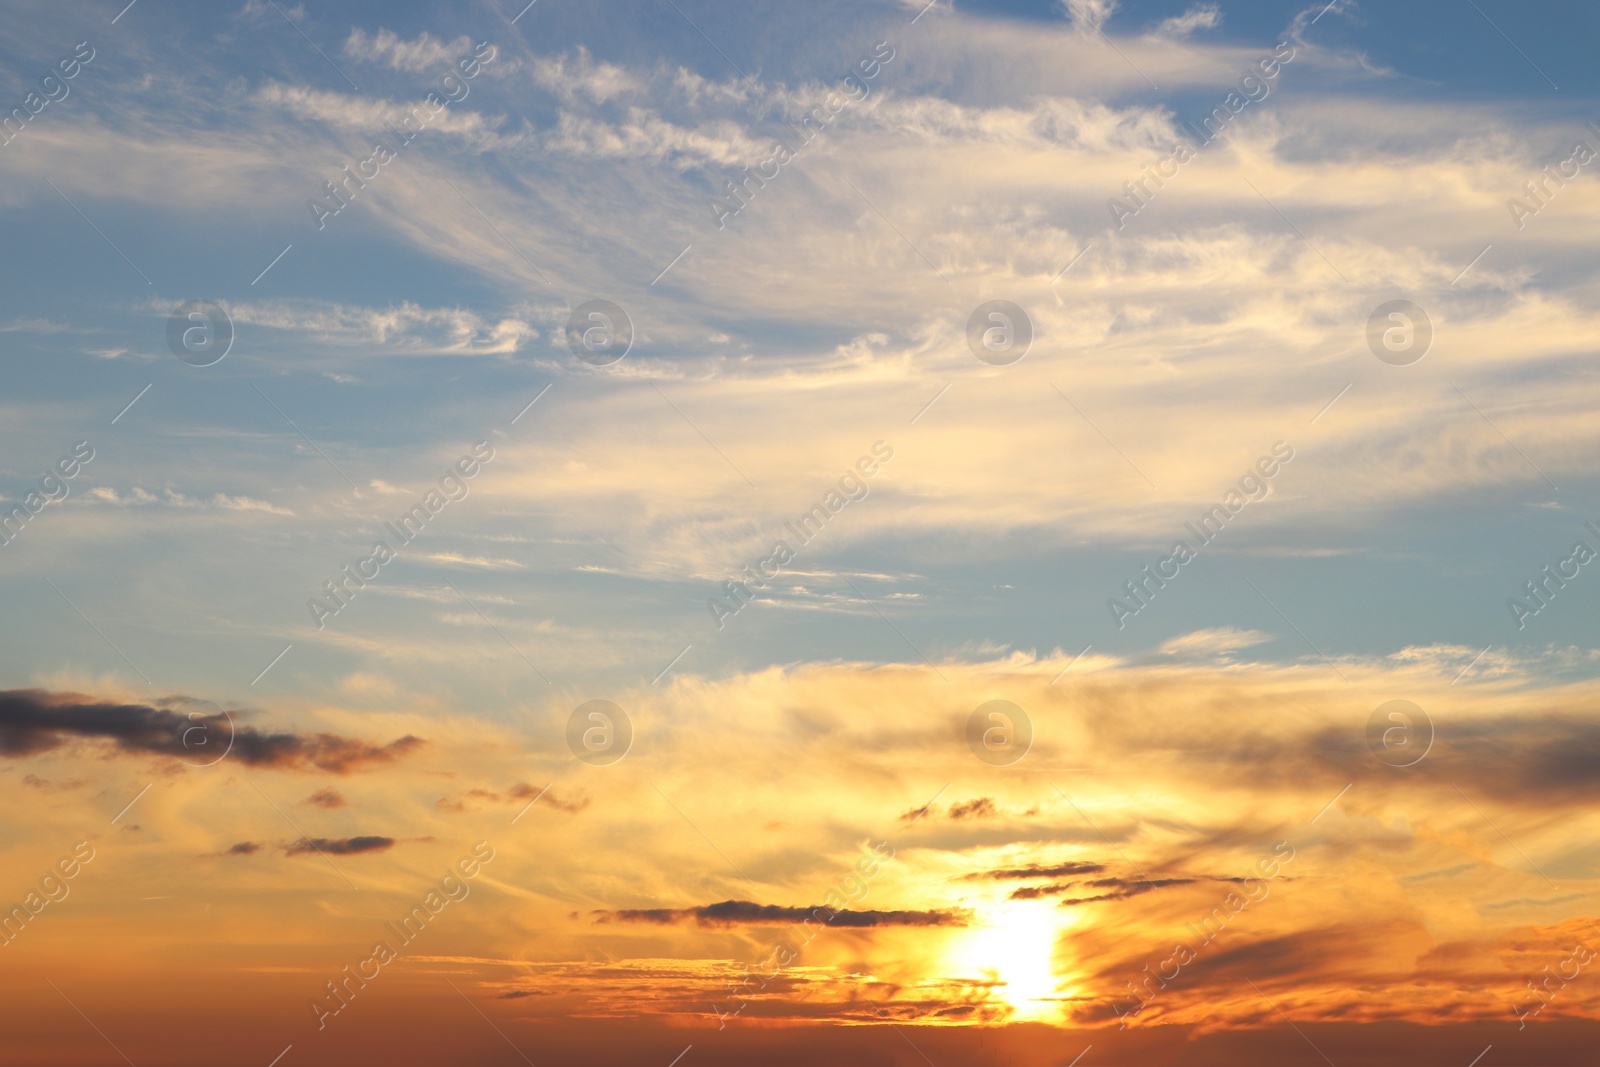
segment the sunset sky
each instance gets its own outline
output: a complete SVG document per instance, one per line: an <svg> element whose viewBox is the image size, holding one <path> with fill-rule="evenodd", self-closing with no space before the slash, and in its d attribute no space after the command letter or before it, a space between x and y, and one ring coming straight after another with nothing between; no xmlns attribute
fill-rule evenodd
<svg viewBox="0 0 1600 1067"><path fill-rule="evenodd" d="M922 1065L1534 1065L1591 1063L1600 1032L1600 368L1599 8L1574 0L872 0L739 4L718 0L376 2L12 0L0 16L0 572L0 1064Z"/></svg>

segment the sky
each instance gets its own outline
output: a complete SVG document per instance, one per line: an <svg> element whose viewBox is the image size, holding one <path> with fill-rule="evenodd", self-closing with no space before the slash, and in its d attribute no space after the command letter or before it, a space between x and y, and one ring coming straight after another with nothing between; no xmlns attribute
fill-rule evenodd
<svg viewBox="0 0 1600 1067"><path fill-rule="evenodd" d="M745 5L706 0L369 3L15 0L0 11L0 467L0 797L0 989L8 1006L0 1064L327 1064L424 1056L467 1064L1302 1064L1585 1063L1600 1015L1594 798L1600 794L1600 491L1596 475L1600 97L1592 4L1495 0L887 0Z"/></svg>

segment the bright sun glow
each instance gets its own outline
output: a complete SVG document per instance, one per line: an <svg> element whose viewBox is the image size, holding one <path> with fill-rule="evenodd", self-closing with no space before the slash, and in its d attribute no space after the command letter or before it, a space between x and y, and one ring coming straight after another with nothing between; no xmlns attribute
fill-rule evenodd
<svg viewBox="0 0 1600 1067"><path fill-rule="evenodd" d="M1042 1020L1054 1017L1059 1010L1058 993L1059 980L1052 967L1054 948L1061 930L1070 924L1051 903L1034 901L1008 901L982 913L982 924L969 930L951 946L946 965L952 975L992 978L1002 983L996 993L1015 1010L1015 1020Z"/></svg>

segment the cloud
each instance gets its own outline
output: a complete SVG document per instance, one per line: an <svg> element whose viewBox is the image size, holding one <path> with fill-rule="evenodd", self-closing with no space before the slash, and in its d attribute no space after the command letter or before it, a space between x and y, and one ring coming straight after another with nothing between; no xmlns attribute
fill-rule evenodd
<svg viewBox="0 0 1600 1067"><path fill-rule="evenodd" d="M198 720L168 709L141 704L113 704L75 693L54 693L34 689L0 691L0 757L21 758L53 751L73 740L109 740L118 751L174 757L194 757L194 752L185 746L185 736L197 727L205 728L208 739L233 736L229 758L250 766L305 771L314 769L339 774L398 760L426 742L409 734L382 746L330 733L264 733L252 727L235 727L226 715L209 715Z"/></svg>
<svg viewBox="0 0 1600 1067"><path fill-rule="evenodd" d="M991 798L984 797L951 806L948 813L949 817L954 820L959 820L967 818L989 818L998 814L995 804Z"/></svg>
<svg viewBox="0 0 1600 1067"><path fill-rule="evenodd" d="M752 137L733 120L714 120L691 126L677 124L644 107L629 107L624 121L612 122L562 112L555 130L544 141L546 150L579 159L633 160L648 163L672 162L679 165L715 165L733 167L752 164L771 154L771 141Z"/></svg>
<svg viewBox="0 0 1600 1067"><path fill-rule="evenodd" d="M497 570L512 570L523 569L524 564L513 559L463 555L459 553L441 552L429 554L428 558L437 562L452 563Z"/></svg>
<svg viewBox="0 0 1600 1067"><path fill-rule="evenodd" d="M535 83L570 102L581 95L596 103L604 103L617 96L642 93L646 88L645 80L622 66L593 60L586 48L579 46L574 52L550 58L541 56L533 61L530 72Z"/></svg>
<svg viewBox="0 0 1600 1067"><path fill-rule="evenodd" d="M1062 979L1090 992L1061 1008L1069 1022L1096 1022L1108 995L1167 958L1189 922L1197 927L1287 838L1299 854L1149 1008L1185 1025L1249 1025L1261 1006L1231 992L1236 972L1259 962L1261 990L1297 989L1296 1011L1321 1021L1355 1009L1351 987L1392 991L1394 1017L1419 1018L1506 973L1555 936L1521 937L1526 924L1582 914L1581 901L1561 901L1484 819L1485 815L1561 885L1594 876L1592 758L1580 727L1598 689L1593 683L1543 692L1516 680L1448 686L1459 666L1418 659L1341 662L1349 683L1325 667L1245 664L1223 671L1172 660L1075 670L1051 685L1065 661L1008 658L939 666L816 664L719 679L682 674L670 685L617 693L660 765L663 800L642 777L582 798L564 783L537 801L584 807L579 818L539 820L549 846L529 855L502 848L490 871L512 889L481 894L460 925L462 966L486 971L498 944L557 955L583 941L636 960L627 976L603 963L575 964L561 995L517 999L528 1013L561 1015L575 994L600 1013L670 1013L718 995L728 959L760 959L758 942L801 922L822 928L761 1008L780 1018L870 1019L880 1008L895 1018L1009 1017L1002 983L979 969L993 946L1029 941ZM427 771L455 775L447 798L511 818L571 759L558 735L531 745L509 723L457 719L424 702L433 744ZM193 810L197 842L180 856L223 852L222 877L253 887L266 852L281 857L291 843L270 809L217 774L177 776L140 802L152 812ZM960 731L972 706L1003 696L1043 723L1020 774L986 777L980 796L942 793L937 815L900 827L895 817L974 766ZM1425 761L1402 772L1381 764L1364 745L1366 715L1397 692L1418 694L1445 729ZM437 841L459 838L465 819L435 807L440 788L396 773L362 780L362 803ZM860 913L777 904L820 899L859 858L860 834L886 832L897 851L874 875ZM732 869L679 875L707 851L701 831L767 891L764 903L740 898ZM302 853L270 868L313 901L326 891ZM1372 920L1397 944L1359 940L1347 951L1316 932ZM1093 767L1061 798L1036 769L1065 765ZM398 876L399 842L353 861ZM1009 817L949 819L942 813L983 799ZM790 754L781 770L739 762L752 747ZM1511 767L1525 755L1551 783L1531 792ZM576 887L560 909L530 903L565 886ZM312 826L337 864L343 837ZM852 975L872 974L870 1004ZM593 864L595 843L607 841L605 865ZM525 984L520 974L487 997ZM235 840L261 849L227 853ZM385 731L420 730L399 719ZM1305 933L1307 953L1287 951Z"/></svg>
<svg viewBox="0 0 1600 1067"><path fill-rule="evenodd" d="M537 798L541 806L550 807L569 814L575 814L590 806L590 797L581 794L570 800L561 798L552 787L538 789L528 783L522 782L503 792L480 788L471 789L456 797L441 797L436 802L436 807L443 811L458 812L473 810L481 805L472 802L525 805Z"/></svg>
<svg viewBox="0 0 1600 1067"><path fill-rule="evenodd" d="M1114 892L1092 896L1061 899L1058 903L1062 907L1076 906L1110 900L1122 900L1172 886L1193 884L1196 880L1191 878L1145 879L1132 880L1128 879L1112 878L1092 881L1083 884L1093 888L1114 888Z"/></svg>
<svg viewBox="0 0 1600 1067"><path fill-rule="evenodd" d="M1079 861L1069 861L1055 864L1034 864L1023 867L1010 868L972 873L964 876L965 880L1020 880L1102 872L1107 868L1102 863Z"/></svg>
<svg viewBox="0 0 1600 1067"><path fill-rule="evenodd" d="M169 487L163 489L160 496L138 486L133 487L124 494L110 486L96 486L88 490L86 498L123 507L159 505L185 509L254 512L284 516L294 516L293 511L244 495L233 495L217 492L208 500L191 497Z"/></svg>
<svg viewBox="0 0 1600 1067"><path fill-rule="evenodd" d="M337 790L330 788L326 788L311 794L303 803L314 805L327 809L333 809L346 806L347 802L343 795Z"/></svg>
<svg viewBox="0 0 1600 1067"><path fill-rule="evenodd" d="M1060 895L1078 883L1072 882L1065 883L1051 883L1043 885L1019 887L1010 893L1008 899L1017 900L1036 899L1051 896Z"/></svg>
<svg viewBox="0 0 1600 1067"><path fill-rule="evenodd" d="M306 337L369 358L376 347L388 356L481 355L511 355L541 336L533 321L513 315L491 318L461 307L426 307L407 301L385 307L369 307L305 300L232 304L228 309L236 324L260 326Z"/></svg>
<svg viewBox="0 0 1600 1067"><path fill-rule="evenodd" d="M293 23L297 23L305 18L306 12L304 4L293 4L283 8L266 0L247 0L238 15L260 21L280 19L285 16Z"/></svg>
<svg viewBox="0 0 1600 1067"><path fill-rule="evenodd" d="M257 842L243 841L235 844L225 851L227 855L250 855L259 851L262 846Z"/></svg>
<svg viewBox="0 0 1600 1067"><path fill-rule="evenodd" d="M353 28L343 47L344 54L360 61L385 64L393 69L417 73L453 73L453 65L473 51L471 38L463 36L447 42L423 32L413 40L403 39L391 30L381 28L371 35L359 28Z"/></svg>
<svg viewBox="0 0 1600 1067"><path fill-rule="evenodd" d="M1217 3L1206 2L1194 5L1182 14L1162 20L1158 25L1155 32L1159 36L1176 39L1188 37L1199 28L1214 28L1220 24L1222 19L1221 9Z"/></svg>
<svg viewBox="0 0 1600 1067"><path fill-rule="evenodd" d="M347 838L303 838L286 846L285 853L291 856L314 852L336 855L349 855L385 851L395 845L395 839L382 836L356 836Z"/></svg>
<svg viewBox="0 0 1600 1067"><path fill-rule="evenodd" d="M1600 722L1584 713L1542 714L1512 711L1502 715L1451 724L1448 734L1438 740L1437 760L1419 765L1434 779L1458 775L1472 790L1515 803L1533 797L1593 802L1600 799Z"/></svg>
<svg viewBox="0 0 1600 1067"><path fill-rule="evenodd" d="M543 791L543 801L558 810L573 814L583 810L589 806L591 798L581 795L575 800L563 800L555 792L552 787ZM508 798L513 801L530 800L540 795L528 783L520 783L508 792Z"/></svg>
<svg viewBox="0 0 1600 1067"><path fill-rule="evenodd" d="M1118 6L1118 0L1056 0L1059 6L1075 28L1084 33L1098 33Z"/></svg>
<svg viewBox="0 0 1600 1067"><path fill-rule="evenodd" d="M427 131L460 137L471 147L479 149L495 146L506 147L494 130L494 122L479 111L456 106L433 115L423 101L405 103L369 96L323 90L273 81L256 90L252 101L269 109L280 109L296 118L320 124L330 130L343 131L360 136L359 151L366 156L380 140L398 154L407 150L394 134L385 129L404 125L408 117L415 123L418 115L427 117ZM329 167L328 178L339 178L342 174L334 167Z"/></svg>
<svg viewBox="0 0 1600 1067"><path fill-rule="evenodd" d="M60 782L41 778L32 774L27 774L21 779L24 785L46 792L54 792L75 789L87 784L83 779L74 779Z"/></svg>
<svg viewBox="0 0 1600 1067"><path fill-rule="evenodd" d="M1198 630L1167 640L1160 645L1159 653L1172 656L1203 657L1228 653L1274 640L1274 636L1262 631L1225 626Z"/></svg>
<svg viewBox="0 0 1600 1067"><path fill-rule="evenodd" d="M912 911L841 910L825 920L818 914L831 912L826 906L794 907L758 904L750 901L728 900L719 903L686 909L629 909L594 912L599 922L613 921L669 925L694 921L697 925L710 927L744 925L784 925L809 920L841 927L908 926L913 927L948 926L964 926L971 920L970 913L961 909Z"/></svg>

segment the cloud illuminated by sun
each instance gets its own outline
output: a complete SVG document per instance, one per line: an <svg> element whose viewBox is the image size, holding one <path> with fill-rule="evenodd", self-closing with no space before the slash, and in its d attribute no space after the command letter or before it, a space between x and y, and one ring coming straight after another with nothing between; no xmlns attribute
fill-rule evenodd
<svg viewBox="0 0 1600 1067"><path fill-rule="evenodd" d="M942 964L950 976L997 983L996 994L1012 1009L1011 1020L1050 1021L1059 1018L1062 977L1055 968L1055 947L1062 931L1073 924L1076 915L1065 914L1051 903L1040 901L1005 901L981 912L979 923L952 941Z"/></svg>

